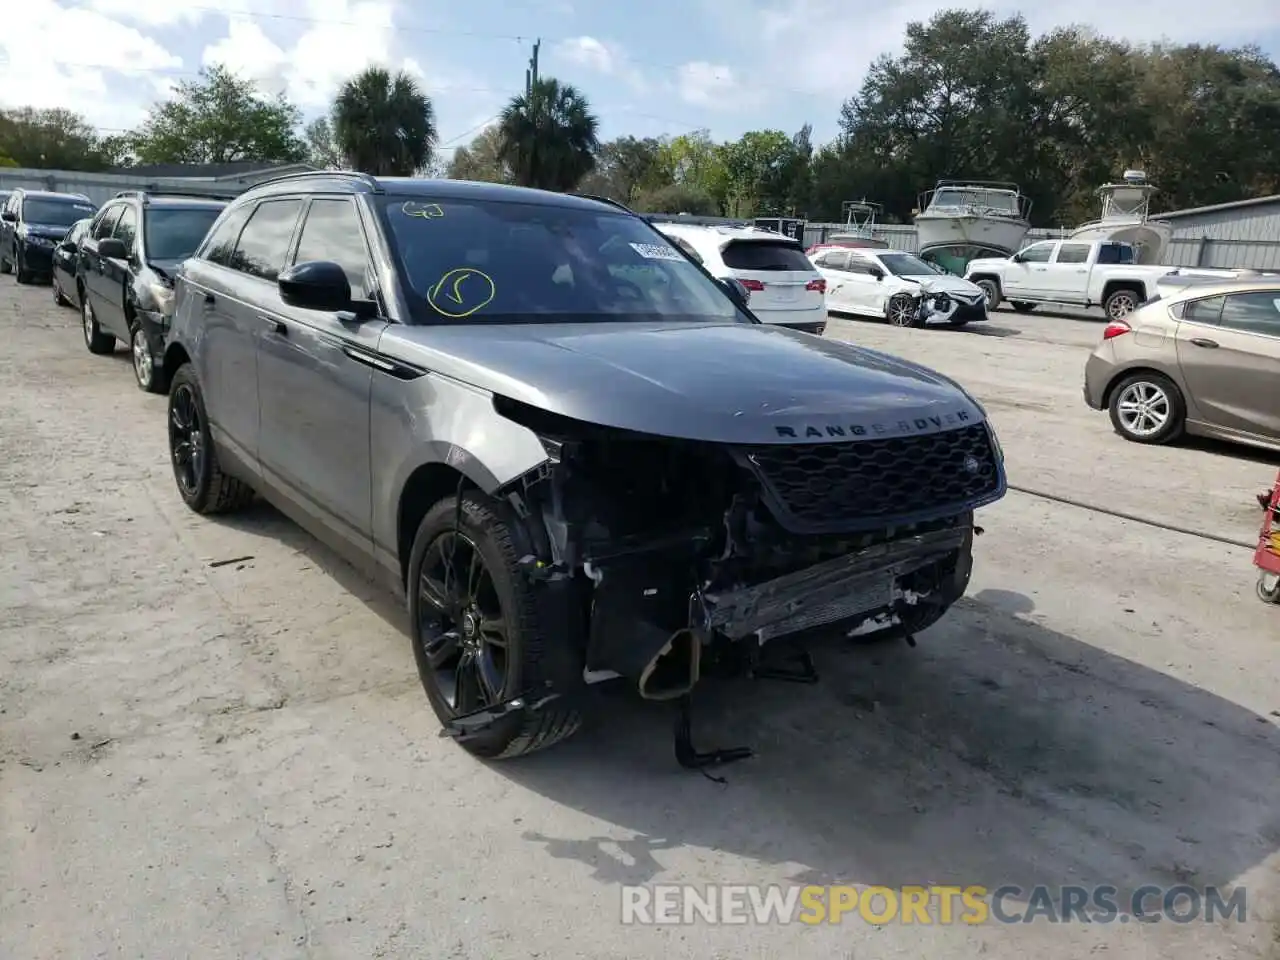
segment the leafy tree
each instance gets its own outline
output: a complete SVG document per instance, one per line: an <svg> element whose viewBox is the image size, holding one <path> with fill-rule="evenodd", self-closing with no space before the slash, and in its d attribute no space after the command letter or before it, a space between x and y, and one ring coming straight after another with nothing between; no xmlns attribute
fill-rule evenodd
<svg viewBox="0 0 1280 960"><path fill-rule="evenodd" d="M16 160L4 153L0 153L0 167L11 168L16 168L20 166Z"/></svg>
<svg viewBox="0 0 1280 960"><path fill-rule="evenodd" d="M499 157L511 172L514 182L521 185L559 191L572 191L595 166L595 154L599 147L597 118L592 114L587 98L573 87L549 77L535 82L530 93L512 98L501 114L499 126Z"/></svg>
<svg viewBox="0 0 1280 960"><path fill-rule="evenodd" d="M674 183L695 189L713 199L719 211L724 211L729 186L722 148L711 140L708 130L699 130L675 137L666 147L663 160L668 175Z"/></svg>
<svg viewBox="0 0 1280 960"><path fill-rule="evenodd" d="M696 187L683 184L670 184L653 189L640 192L634 200L634 207L641 212L675 214L685 213L698 216L715 216L720 212L716 200Z"/></svg>
<svg viewBox="0 0 1280 960"><path fill-rule="evenodd" d="M111 158L103 148L103 142L83 117L73 112L61 109L38 110L30 108L0 110L0 153L11 159L17 167L51 169L97 171L109 166Z"/></svg>
<svg viewBox="0 0 1280 960"><path fill-rule="evenodd" d="M625 136L602 144L597 154L595 167L581 185L581 192L602 195L629 205L634 205L638 196L656 191L673 183L663 155L665 144L657 138L638 139L632 136Z"/></svg>
<svg viewBox="0 0 1280 960"><path fill-rule="evenodd" d="M307 150L295 131L301 117L297 108L282 96L269 100L261 97L250 80L240 78L219 64L202 71L199 81L182 81L169 101L155 105L143 125L131 137L132 150L139 163L224 163L250 160L271 163L301 162Z"/></svg>
<svg viewBox="0 0 1280 960"><path fill-rule="evenodd" d="M502 147L501 132L496 125L485 130L474 138L468 146L457 148L447 168L446 177L453 179L501 183L510 182L511 176L500 156Z"/></svg>
<svg viewBox="0 0 1280 960"><path fill-rule="evenodd" d="M748 217L758 215L777 215L785 212L797 165L796 150L791 138L780 130L748 131L738 141L727 144L722 148L723 163L728 182L727 211L731 217Z"/></svg>
<svg viewBox="0 0 1280 960"><path fill-rule="evenodd" d="M307 147L309 164L321 169L339 169L344 166L341 154L334 141L332 126L328 117L319 117L310 122L305 129L303 135Z"/></svg>
<svg viewBox="0 0 1280 960"><path fill-rule="evenodd" d="M435 112L430 97L422 91L412 76L402 70L394 75L382 67L371 67L344 83L335 101L333 113L333 135L339 150L353 168L375 175L410 176L427 167L432 160L437 139Z"/></svg>

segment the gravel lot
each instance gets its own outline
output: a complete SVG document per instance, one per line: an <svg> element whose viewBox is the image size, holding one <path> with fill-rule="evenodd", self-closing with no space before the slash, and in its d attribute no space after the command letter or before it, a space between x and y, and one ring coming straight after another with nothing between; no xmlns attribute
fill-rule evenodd
<svg viewBox="0 0 1280 960"><path fill-rule="evenodd" d="M984 957L1076 960L1090 953L1133 959L1280 956L1280 612L1255 600L1249 551L1016 491L985 513L971 592L917 647L819 649L820 686L742 683L709 690L701 714L701 741L755 746L757 758L726 769L724 786L674 766L667 711L627 701L560 749L515 763L484 765L442 739L418 684L398 605L266 507L217 522L194 517L178 501L166 459L163 400L136 390L123 348L105 359L86 352L74 312L53 307L48 287L20 287L0 278L0 501L7 521L0 533L0 958L509 958ZM1082 362L1101 329L1096 321L1006 313L971 331L909 330L835 320L829 332L929 363L969 385L994 417L1016 486L1239 540L1257 533L1253 494L1270 485L1275 466L1238 450L1200 445L1154 451L1123 442L1080 401ZM1244 924L902 926L625 927L619 922L622 883L984 884L1247 884L1251 919Z"/></svg>

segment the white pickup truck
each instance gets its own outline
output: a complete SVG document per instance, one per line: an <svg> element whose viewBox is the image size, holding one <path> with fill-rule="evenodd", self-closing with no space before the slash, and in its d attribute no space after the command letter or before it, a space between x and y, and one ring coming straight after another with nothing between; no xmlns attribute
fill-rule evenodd
<svg viewBox="0 0 1280 960"><path fill-rule="evenodd" d="M1175 267L1135 264L1134 248L1130 244L1115 241L1081 242L1066 240L1050 240L1033 243L1008 258L975 259L968 264L965 277L984 289L989 311L993 311L1004 299L1020 312L1029 312L1042 303L1067 304L1083 307L1102 306L1110 320L1122 319L1155 294L1158 279L1173 272Z"/></svg>

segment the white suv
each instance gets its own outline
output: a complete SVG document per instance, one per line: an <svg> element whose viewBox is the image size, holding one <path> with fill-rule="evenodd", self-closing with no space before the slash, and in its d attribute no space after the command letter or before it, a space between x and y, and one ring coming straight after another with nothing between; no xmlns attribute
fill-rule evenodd
<svg viewBox="0 0 1280 960"><path fill-rule="evenodd" d="M653 226L698 261L716 278L739 280L750 293L750 309L761 321L817 334L824 332L827 318L825 297L826 281L809 260L799 242L777 233L749 227L709 226L654 222Z"/></svg>

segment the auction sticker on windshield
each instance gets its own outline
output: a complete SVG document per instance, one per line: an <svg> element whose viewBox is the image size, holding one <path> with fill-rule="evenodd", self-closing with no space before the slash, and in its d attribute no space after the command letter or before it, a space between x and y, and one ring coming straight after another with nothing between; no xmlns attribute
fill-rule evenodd
<svg viewBox="0 0 1280 960"><path fill-rule="evenodd" d="M632 243L628 244L643 258L652 260L683 261L684 257L673 247L659 244Z"/></svg>

